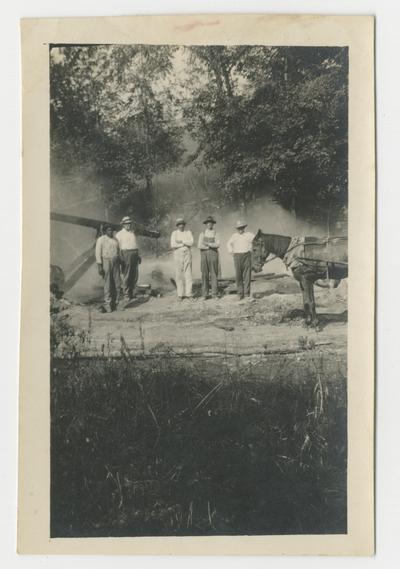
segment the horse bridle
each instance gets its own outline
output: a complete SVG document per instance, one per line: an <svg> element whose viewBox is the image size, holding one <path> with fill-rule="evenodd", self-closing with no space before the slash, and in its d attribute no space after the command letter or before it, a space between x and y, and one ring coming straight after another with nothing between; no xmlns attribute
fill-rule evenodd
<svg viewBox="0 0 400 569"><path fill-rule="evenodd" d="M263 266L268 263L277 258L279 257L275 254L270 253L266 254L265 251L265 245L263 241L262 241L261 245L262 251L261 249L260 260L261 258L260 265L261 266L260 271L261 271ZM272 255L274 255L270 258L268 258Z"/></svg>
<svg viewBox="0 0 400 569"><path fill-rule="evenodd" d="M264 262L264 264L266 264L278 258L280 258L275 254L269 253ZM273 256L270 259L270 257L272 254Z"/></svg>

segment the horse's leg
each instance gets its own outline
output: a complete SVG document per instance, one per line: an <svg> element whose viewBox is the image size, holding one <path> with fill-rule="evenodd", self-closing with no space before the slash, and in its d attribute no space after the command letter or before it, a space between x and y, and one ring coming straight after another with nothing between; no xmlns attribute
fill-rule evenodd
<svg viewBox="0 0 400 569"><path fill-rule="evenodd" d="M308 326L311 322L310 299L310 289L308 280L304 276L300 275L298 279L303 296L303 303L305 318L305 322Z"/></svg>
<svg viewBox="0 0 400 569"><path fill-rule="evenodd" d="M314 285L313 281L309 280L310 286L310 304L311 318L311 322L313 326L317 327L319 323L318 318L316 312L315 300L314 291Z"/></svg>

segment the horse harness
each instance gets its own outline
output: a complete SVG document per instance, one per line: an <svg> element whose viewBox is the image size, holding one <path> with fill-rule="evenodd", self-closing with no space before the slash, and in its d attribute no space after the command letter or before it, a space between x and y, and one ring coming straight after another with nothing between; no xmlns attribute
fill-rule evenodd
<svg viewBox="0 0 400 569"><path fill-rule="evenodd" d="M329 261L318 259L314 259L303 257L296 257L296 261L300 262L300 264L312 271L318 270L316 265L321 264L325 265L326 278L329 279L331 278L329 274L330 269L335 268L335 265L339 265L344 268L348 266L348 263L340 261ZM287 249L285 256L291 251L299 247L304 247L305 245L324 246L334 241L340 240L347 241L347 237L338 236L336 237L331 237L320 241L316 241L308 243L300 242L302 243L297 243ZM280 257L274 253L270 258L271 252L263 263L266 264ZM321 268L321 272L323 272L322 267Z"/></svg>

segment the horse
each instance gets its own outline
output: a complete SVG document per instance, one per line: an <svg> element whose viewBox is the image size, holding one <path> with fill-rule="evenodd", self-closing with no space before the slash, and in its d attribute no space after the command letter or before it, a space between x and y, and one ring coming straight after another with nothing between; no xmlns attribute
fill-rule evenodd
<svg viewBox="0 0 400 569"><path fill-rule="evenodd" d="M347 237L322 238L308 237L300 238L296 241L292 237L263 233L260 228L252 242L252 268L255 273L260 272L271 254L283 260L288 268L289 266L294 277L299 283L303 296L303 301L306 325L315 327L319 324L315 306L314 285L320 280L332 279L336 288L342 279L348 277L347 250ZM306 251L303 257L301 251Z"/></svg>

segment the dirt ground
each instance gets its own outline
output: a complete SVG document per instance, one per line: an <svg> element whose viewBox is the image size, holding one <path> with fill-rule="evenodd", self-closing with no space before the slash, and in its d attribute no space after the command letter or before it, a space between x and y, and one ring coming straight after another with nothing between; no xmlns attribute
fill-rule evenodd
<svg viewBox="0 0 400 569"><path fill-rule="evenodd" d="M228 352L234 354L257 354L265 352L294 351L305 345L315 345L328 352L345 355L347 340L347 282L343 281L337 289L324 289L315 287L317 310L321 323L320 330L304 327L300 314L302 299L298 283L289 275L279 275L268 280L255 278L252 284L253 302L246 301L238 302L236 295L225 292L220 299L203 301L200 297L193 302L186 300L178 302L172 285L163 290L161 297L143 296L126 308L110 314L101 312L100 307L101 290L96 290L97 301L89 300L70 306L71 323L79 329L89 332L90 344L87 349L87 355L94 355L100 351L117 356L121 349L121 335L130 350L134 352L148 352L171 348L178 351L187 351L191 353L210 352Z"/></svg>

